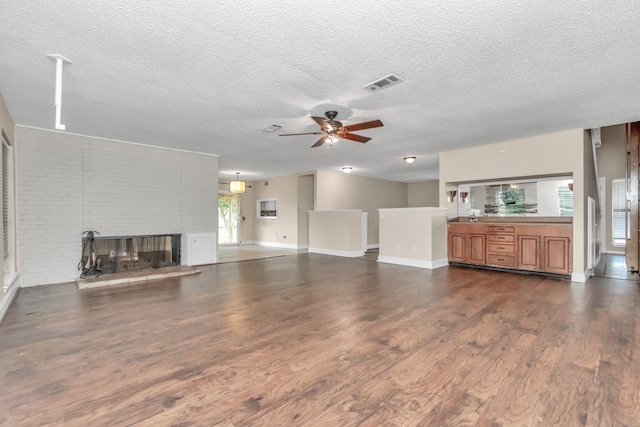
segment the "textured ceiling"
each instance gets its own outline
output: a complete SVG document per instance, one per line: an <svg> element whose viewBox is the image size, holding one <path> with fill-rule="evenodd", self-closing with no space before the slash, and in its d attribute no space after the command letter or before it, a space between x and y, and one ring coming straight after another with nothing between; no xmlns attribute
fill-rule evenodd
<svg viewBox="0 0 640 427"><path fill-rule="evenodd" d="M61 54L73 62L64 67L62 117L67 132L90 135L221 155L220 174L227 179L239 170L243 179L252 180L317 169L339 169L345 165L353 166L355 174L408 182L437 179L439 151L574 128L589 128L640 120L640 2L636 0L499 1L475 0L425 1L303 0L203 1L183 0L150 2L123 0L0 0L0 91L16 124L53 129L55 64L46 54ZM306 132L318 130L310 115L320 115L333 108L345 124L380 118L386 126L357 133L373 138L366 145L343 140L334 147L309 148L319 136L283 137L261 130L274 123L285 125L282 132ZM361 87L392 72L406 79L403 83L373 94ZM408 154L419 158L409 167L401 159Z"/></svg>

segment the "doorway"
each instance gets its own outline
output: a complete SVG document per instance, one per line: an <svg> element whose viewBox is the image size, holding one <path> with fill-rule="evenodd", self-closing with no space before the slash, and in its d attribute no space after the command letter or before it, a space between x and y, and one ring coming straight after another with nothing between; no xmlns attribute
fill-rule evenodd
<svg viewBox="0 0 640 427"><path fill-rule="evenodd" d="M239 218L238 195L234 193L220 193L218 200L218 244L222 245L227 244L239 244L239 239L238 241L240 223Z"/></svg>

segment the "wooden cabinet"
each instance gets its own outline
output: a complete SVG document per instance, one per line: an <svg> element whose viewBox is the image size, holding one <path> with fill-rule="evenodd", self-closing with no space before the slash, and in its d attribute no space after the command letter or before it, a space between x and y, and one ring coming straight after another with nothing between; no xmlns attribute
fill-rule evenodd
<svg viewBox="0 0 640 427"><path fill-rule="evenodd" d="M535 235L518 235L518 260L517 267L518 269L534 271L542 271L542 264L541 257L542 253L541 248L541 236Z"/></svg>
<svg viewBox="0 0 640 427"><path fill-rule="evenodd" d="M488 227L487 243L487 264L492 266L508 268L513 268L516 266L515 251L515 227L511 226L497 226L493 225Z"/></svg>
<svg viewBox="0 0 640 427"><path fill-rule="evenodd" d="M570 240L568 237L556 236L544 236L544 272L562 274L571 274L571 259L569 251L570 245Z"/></svg>
<svg viewBox="0 0 640 427"><path fill-rule="evenodd" d="M567 275L572 273L572 249L571 245L572 225L568 223L529 223L497 224L456 222L449 223L448 242L448 254L450 262L488 266L492 267Z"/></svg>
<svg viewBox="0 0 640 427"><path fill-rule="evenodd" d="M448 258L450 262L459 262L463 263L466 262L466 249L465 240L466 234L463 232L449 232L448 237Z"/></svg>
<svg viewBox="0 0 640 427"><path fill-rule="evenodd" d="M466 238L468 244L467 247L466 262L473 264L479 264L481 265L486 263L486 256L485 258L486 250L486 236L487 235L475 232L467 233Z"/></svg>
<svg viewBox="0 0 640 427"><path fill-rule="evenodd" d="M486 263L486 229L485 225L473 224L473 227L469 227L470 224L449 224L448 237L448 258L450 262L455 262L481 265Z"/></svg>

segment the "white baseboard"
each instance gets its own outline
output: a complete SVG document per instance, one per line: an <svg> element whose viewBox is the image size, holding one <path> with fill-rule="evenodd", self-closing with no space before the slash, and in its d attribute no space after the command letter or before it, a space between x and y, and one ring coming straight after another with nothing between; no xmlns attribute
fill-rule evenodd
<svg viewBox="0 0 640 427"><path fill-rule="evenodd" d="M367 249L377 249L379 248L379 244L368 244L367 247Z"/></svg>
<svg viewBox="0 0 640 427"><path fill-rule="evenodd" d="M251 240L246 240L248 241L242 241L238 244L243 245L251 245L256 244L256 242Z"/></svg>
<svg viewBox="0 0 640 427"><path fill-rule="evenodd" d="M604 254L621 255L625 255L625 253L624 251L608 250L607 250L602 252Z"/></svg>
<svg viewBox="0 0 640 427"><path fill-rule="evenodd" d="M298 246L295 244L288 244L277 242L254 241L253 244L263 246L279 248L292 249L298 249Z"/></svg>
<svg viewBox="0 0 640 427"><path fill-rule="evenodd" d="M315 253L327 255L346 257L351 257L349 258L365 256L362 251L344 251L328 249L320 248L309 247L308 250L309 253Z"/></svg>
<svg viewBox="0 0 640 427"><path fill-rule="evenodd" d="M572 282L576 282L585 283L588 278L593 274L590 270L586 270L584 273L580 273L574 272L571 275L571 280Z"/></svg>
<svg viewBox="0 0 640 427"><path fill-rule="evenodd" d="M448 264L448 259L447 258L430 261L426 260L412 259L408 258L394 257L379 255L378 258L378 262L386 263L395 264L406 266L423 268L428 269L435 269L449 265Z"/></svg>
<svg viewBox="0 0 640 427"><path fill-rule="evenodd" d="M309 248L308 244L303 244L305 245L298 245L297 248L299 250L307 249Z"/></svg>
<svg viewBox="0 0 640 427"><path fill-rule="evenodd" d="M2 295L2 299L0 301L0 325L16 297L20 287L17 281L17 273L8 273L4 275L5 285L8 285L6 292Z"/></svg>

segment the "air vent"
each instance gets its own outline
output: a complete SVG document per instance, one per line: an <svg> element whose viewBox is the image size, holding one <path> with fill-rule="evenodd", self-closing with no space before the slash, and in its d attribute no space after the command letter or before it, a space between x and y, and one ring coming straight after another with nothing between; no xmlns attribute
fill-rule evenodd
<svg viewBox="0 0 640 427"><path fill-rule="evenodd" d="M394 85L402 82L405 80L395 74L391 74L383 78L366 85L362 87L367 90L372 92L376 92Z"/></svg>
<svg viewBox="0 0 640 427"><path fill-rule="evenodd" d="M263 129L265 131L272 132L277 131L283 128L285 126L278 124L273 124Z"/></svg>

